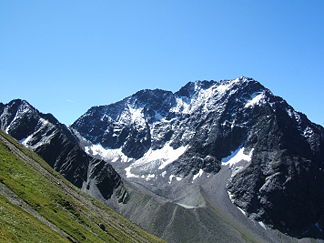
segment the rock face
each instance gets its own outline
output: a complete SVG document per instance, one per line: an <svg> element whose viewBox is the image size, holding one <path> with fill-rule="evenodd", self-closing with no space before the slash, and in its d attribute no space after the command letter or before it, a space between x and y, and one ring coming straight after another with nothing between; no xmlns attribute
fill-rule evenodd
<svg viewBox="0 0 324 243"><path fill-rule="evenodd" d="M315 237L324 239L324 128L311 122L304 114L297 112L281 98L276 96L258 82L250 78L241 77L233 80L190 82L175 93L161 90L143 90L119 102L105 106L92 107L70 127L85 139L82 143L87 153L112 163L118 172L129 180L142 185L158 195L174 200L171 187L189 188L188 184L201 185L202 181L206 183L223 170L230 168L232 172L227 184L227 188L231 201L250 217L261 224L280 231L294 237ZM181 196L189 202L192 195L187 194Z"/></svg>
<svg viewBox="0 0 324 243"><path fill-rule="evenodd" d="M0 128L18 140L24 145L37 153L55 169L59 172L67 179L79 188L83 187L85 191L99 190L104 198L108 199L115 193L120 196L120 200L124 200L127 198L125 189L121 178L115 170L108 164L101 160L92 157L85 153L80 145L77 137L64 125L60 123L50 114L42 114L26 101L17 99L7 104L0 104Z"/></svg>

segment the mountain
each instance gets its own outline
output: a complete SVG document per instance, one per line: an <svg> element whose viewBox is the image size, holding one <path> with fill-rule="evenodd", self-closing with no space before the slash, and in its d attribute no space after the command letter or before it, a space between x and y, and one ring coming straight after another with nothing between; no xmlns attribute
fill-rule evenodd
<svg viewBox="0 0 324 243"><path fill-rule="evenodd" d="M37 153L52 167L76 186L80 188L86 188L95 194L98 190L103 198L107 199L115 195L119 202L124 202L127 198L127 192L124 187L122 179L112 166L106 163L102 160L96 159L86 154L80 146L77 137L64 125L58 122L56 118L50 114L43 114L33 107L26 101L18 99L12 101L5 105L0 103L0 128L12 136L24 145Z"/></svg>
<svg viewBox="0 0 324 243"><path fill-rule="evenodd" d="M258 234L243 226L239 225L232 219L224 218L224 215L214 208L208 207L187 208L184 204L176 203L168 198L160 196L152 192L149 187L130 181L126 178L121 178L112 167L109 162L94 158L86 154L82 149L87 150L92 144L81 136L78 132L59 123L52 115L41 113L24 100L14 100L6 104L0 104L0 119L1 129L12 135L28 148L36 152L45 159L48 164L53 167L69 180L84 191L105 203L122 214L145 230L162 237L169 242L234 242L243 242L247 239L262 239ZM183 220L191 222L189 231ZM185 189L193 192L198 188ZM229 201L227 206L233 206ZM198 195L197 201L201 200Z"/></svg>
<svg viewBox="0 0 324 243"><path fill-rule="evenodd" d="M221 212L228 216L230 221L241 227L248 222L251 226L243 231L258 235L267 241L277 242L278 231L293 238L309 238L324 239L324 176L323 172L324 160L324 128L308 120L304 114L297 112L283 99L277 96L254 79L243 77L232 80L190 82L175 93L161 90L143 90L114 104L93 107L73 123L71 128L78 136L85 151L91 155L111 163L118 173L130 182L149 191L154 195L195 213L201 210L210 209ZM122 208L126 205L116 209L131 219L131 213L125 213ZM142 224L143 220L134 218L135 223ZM156 234L170 240L165 234ZM231 207L230 202L236 206L236 211ZM182 223L187 222L184 218L178 220ZM238 216L237 211L243 215Z"/></svg>
<svg viewBox="0 0 324 243"><path fill-rule="evenodd" d="M189 82L176 93L162 90L143 90L114 104L92 107L69 127L59 123L52 115L41 113L24 100L14 100L6 104L0 104L0 128L37 153L51 166L75 185L117 211L143 229L170 242L300 242L324 242L323 223L323 127L310 122L304 114L297 112L283 99L274 95L257 81L250 78L241 77L233 80Z"/></svg>
<svg viewBox="0 0 324 243"><path fill-rule="evenodd" d="M146 233L134 225L100 202L83 193L51 168L41 158L31 151L25 148L9 136L0 130L0 162L1 166L0 173L0 242L98 242L163 242L153 236Z"/></svg>

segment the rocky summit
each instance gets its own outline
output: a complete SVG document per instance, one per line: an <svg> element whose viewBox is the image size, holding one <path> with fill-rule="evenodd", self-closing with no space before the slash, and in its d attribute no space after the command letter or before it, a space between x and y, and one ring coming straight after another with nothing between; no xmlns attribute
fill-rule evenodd
<svg viewBox="0 0 324 243"><path fill-rule="evenodd" d="M190 82L175 93L162 90L142 90L114 104L92 107L69 127L60 124L53 116L40 113L24 101L16 100L6 104L0 104L0 122L1 128L41 155L47 162L72 182L110 206L146 230L171 242L243 242L247 241L266 242L293 242L297 239L320 241L324 239L324 128L309 121L306 115L296 111L283 99L275 95L256 80L244 77L231 80Z"/></svg>

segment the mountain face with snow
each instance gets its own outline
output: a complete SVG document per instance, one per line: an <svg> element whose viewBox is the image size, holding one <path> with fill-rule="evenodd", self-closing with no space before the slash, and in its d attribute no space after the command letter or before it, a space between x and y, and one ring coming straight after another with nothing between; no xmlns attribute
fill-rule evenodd
<svg viewBox="0 0 324 243"><path fill-rule="evenodd" d="M88 154L104 160L113 165L117 172L129 181L145 187L154 194L188 209L220 207L224 200L219 198L226 196L242 212L254 222L258 222L262 228L274 229L294 237L314 237L324 239L324 128L311 122L304 114L297 112L281 98L276 96L258 82L250 78L242 77L232 80L190 82L175 93L161 90L143 90L114 104L92 107L70 127L77 134L84 149Z"/></svg>
<svg viewBox="0 0 324 243"><path fill-rule="evenodd" d="M87 188L88 191L99 191L103 198L108 199L115 193L121 202L127 198L127 193L123 185L122 179L112 166L102 160L94 158L85 153L80 145L77 137L64 125L60 123L50 114L43 114L33 107L28 102L18 99L12 101L7 104L0 104L0 126L2 130L11 135L24 145L37 153L58 172L79 188Z"/></svg>
<svg viewBox="0 0 324 243"><path fill-rule="evenodd" d="M296 111L281 98L276 96L258 82L250 78L242 77L232 80L190 82L175 93L162 90L143 90L114 104L92 107L68 128L49 114L43 114L23 100L14 100L6 104L0 103L0 128L40 155L54 168L79 188L102 201L147 231L171 242L296 242L296 238L309 238L313 242L324 240L324 128L307 120L306 116Z"/></svg>

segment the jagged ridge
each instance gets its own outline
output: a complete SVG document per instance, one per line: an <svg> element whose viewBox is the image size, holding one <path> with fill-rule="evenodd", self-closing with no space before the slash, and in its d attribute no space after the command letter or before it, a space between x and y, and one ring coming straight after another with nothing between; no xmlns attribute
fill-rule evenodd
<svg viewBox="0 0 324 243"><path fill-rule="evenodd" d="M0 123L1 129L5 131L21 142L24 145L37 153L46 160L49 165L59 172L66 178L75 185L80 188L84 187L88 190L99 190L104 198L109 199L115 191L120 201L127 200L127 193L125 189L121 178L111 165L105 163L101 160L93 158L85 153L79 144L77 137L64 125L60 123L50 114L43 114L33 107L26 101L18 99L10 102L7 105L1 104Z"/></svg>

